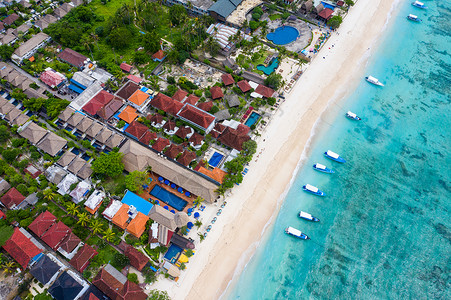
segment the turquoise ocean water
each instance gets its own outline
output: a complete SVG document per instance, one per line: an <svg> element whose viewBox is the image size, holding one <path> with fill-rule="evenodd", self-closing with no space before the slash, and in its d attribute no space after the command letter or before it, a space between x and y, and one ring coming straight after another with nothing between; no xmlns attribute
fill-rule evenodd
<svg viewBox="0 0 451 300"><path fill-rule="evenodd" d="M384 88L374 87L363 80L346 100L334 106L322 119L326 121L317 132L311 153L304 167L300 169L284 201L273 225L265 234L256 252L236 282L232 284L223 298L234 299L451 299L451 48L451 1L424 1L430 9L424 11L411 6L406 0L397 11L383 37L378 49L370 59L365 71L387 84ZM283 229L289 225L299 229L311 236L311 241L298 240L284 234ZM324 199L310 195L299 190L304 183L316 185L328 195ZM342 165L327 160L322 153L328 149L338 152L349 162ZM310 167L317 161L337 170L335 174L329 175L316 172ZM321 223L309 223L298 218L297 214L302 209L321 219ZM348 120L343 115L348 109L365 119L360 122ZM417 15L424 21L419 24L405 20L409 12Z"/></svg>

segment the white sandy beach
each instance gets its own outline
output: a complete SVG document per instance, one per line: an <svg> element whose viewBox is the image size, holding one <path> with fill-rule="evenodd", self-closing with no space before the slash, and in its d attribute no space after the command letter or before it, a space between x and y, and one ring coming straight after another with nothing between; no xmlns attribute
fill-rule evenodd
<svg viewBox="0 0 451 300"><path fill-rule="evenodd" d="M162 280L150 287L167 291L172 299L216 299L220 297L229 284L235 274L239 273L250 258L259 242L262 234L273 214L277 212L280 200L289 185L296 167L302 155L308 155L308 148L315 125L324 111L335 106L329 104L344 97L363 77L362 68L384 29L395 0L359 0L350 12L339 29L339 34L334 33L300 79L269 124L258 142L258 149L242 184L234 188L231 195L227 197L228 204L206 239L200 245L177 283ZM264 150L255 161L263 148Z"/></svg>

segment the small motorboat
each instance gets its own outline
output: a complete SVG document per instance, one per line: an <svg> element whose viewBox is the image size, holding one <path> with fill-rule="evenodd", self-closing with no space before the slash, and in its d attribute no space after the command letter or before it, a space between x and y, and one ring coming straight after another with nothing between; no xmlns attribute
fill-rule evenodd
<svg viewBox="0 0 451 300"><path fill-rule="evenodd" d="M306 220L315 222L319 222L320 220L317 218L308 213L302 211L299 213L299 217Z"/></svg>
<svg viewBox="0 0 451 300"><path fill-rule="evenodd" d="M320 190L316 187L309 184L307 184L303 186L303 190L312 194L319 196L325 196L325 193Z"/></svg>
<svg viewBox="0 0 451 300"><path fill-rule="evenodd" d="M349 110L346 114L346 117L349 119L360 121L362 119L359 117L354 113L350 111Z"/></svg>
<svg viewBox="0 0 451 300"><path fill-rule="evenodd" d="M335 171L329 168L328 168L324 165L317 163L313 165L313 168L318 171L325 173L329 173L330 174L335 173Z"/></svg>
<svg viewBox="0 0 451 300"><path fill-rule="evenodd" d="M407 16L407 19L415 22L421 22L421 18L420 20L416 15L410 14Z"/></svg>
<svg viewBox="0 0 451 300"><path fill-rule="evenodd" d="M369 76L365 77L366 80L371 83L378 86L384 86L384 84L383 84L376 78L372 76Z"/></svg>
<svg viewBox="0 0 451 300"><path fill-rule="evenodd" d="M296 237L300 239L302 239L306 240L310 239L307 235L303 233L299 230L292 227L288 227L285 229L285 233Z"/></svg>
<svg viewBox="0 0 451 300"><path fill-rule="evenodd" d="M423 2L417 1L415 1L411 3L413 7L414 6L418 8L425 9L427 9L427 8Z"/></svg>
<svg viewBox="0 0 451 300"><path fill-rule="evenodd" d="M341 163L345 163L346 161L336 153L330 150L329 150L324 153L324 154L326 157L334 161Z"/></svg>

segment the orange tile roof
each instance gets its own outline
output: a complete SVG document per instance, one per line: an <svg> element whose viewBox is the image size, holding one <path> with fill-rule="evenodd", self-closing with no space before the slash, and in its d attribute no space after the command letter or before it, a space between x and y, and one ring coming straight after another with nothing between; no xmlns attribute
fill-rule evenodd
<svg viewBox="0 0 451 300"><path fill-rule="evenodd" d="M197 171L213 179L222 184L224 178L227 173L224 171L218 168L214 168L213 170L209 170L203 167L200 167Z"/></svg>
<svg viewBox="0 0 451 300"><path fill-rule="evenodd" d="M95 214L102 204L104 202L102 201L94 208L96 209L92 209L86 206L85 207L85 208L89 213L94 214Z"/></svg>
<svg viewBox="0 0 451 300"><path fill-rule="evenodd" d="M135 120L138 116L137 112L136 114L136 109L130 106L127 106L119 115L118 117L128 123L130 123Z"/></svg>
<svg viewBox="0 0 451 300"><path fill-rule="evenodd" d="M140 212L138 212L137 216L131 221L127 227L127 231L135 236L139 238L143 233L145 229L147 221L149 220L149 217L148 217Z"/></svg>
<svg viewBox="0 0 451 300"><path fill-rule="evenodd" d="M127 100L139 106L141 106L149 97L149 95L140 90L137 90L136 92L131 95Z"/></svg>
<svg viewBox="0 0 451 300"><path fill-rule="evenodd" d="M123 204L114 216L112 220L113 223L123 229L125 229L127 224L128 223L126 223L129 217L128 213L129 207L127 204Z"/></svg>

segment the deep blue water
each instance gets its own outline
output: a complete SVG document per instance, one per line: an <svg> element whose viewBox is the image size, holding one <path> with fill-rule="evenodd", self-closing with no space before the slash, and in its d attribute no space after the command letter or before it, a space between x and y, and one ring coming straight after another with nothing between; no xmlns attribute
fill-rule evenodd
<svg viewBox="0 0 451 300"><path fill-rule="evenodd" d="M280 27L279 27L273 32L267 34L266 38L274 43L274 44L279 45L285 45L294 41L298 38L299 34L298 30L295 28L291 26L282 26Z"/></svg>
<svg viewBox="0 0 451 300"><path fill-rule="evenodd" d="M257 69L262 71L267 75L269 75L274 72L274 70L278 67L279 63L278 59L276 58L271 61L271 63L267 66L266 66L262 64L257 65Z"/></svg>
<svg viewBox="0 0 451 300"><path fill-rule="evenodd" d="M246 120L245 125L249 127L250 127L256 123L261 116L261 115L255 112L252 112L248 119Z"/></svg>
<svg viewBox="0 0 451 300"><path fill-rule="evenodd" d="M300 169L273 225L265 234L255 254L237 281L224 296L229 299L451 299L451 108L451 1L426 1L429 10L421 10L413 7L406 0L386 31L378 49L365 67L365 75L373 75L387 85L381 89L362 80L356 89L346 100L334 105L322 118L323 122L304 167ZM298 240L284 234L283 229L288 225L298 228L313 238L309 241ZM301 187L305 182L319 187L328 195L322 199L302 192ZM348 161L342 165L325 159L322 153L329 149L336 151ZM309 223L298 218L297 214L302 209L321 219L321 223ZM311 167L317 161L337 170L333 175L316 172ZM348 120L343 116L348 109L358 114L363 120L359 122ZM424 22L418 23L405 20L409 12L418 15Z"/></svg>

